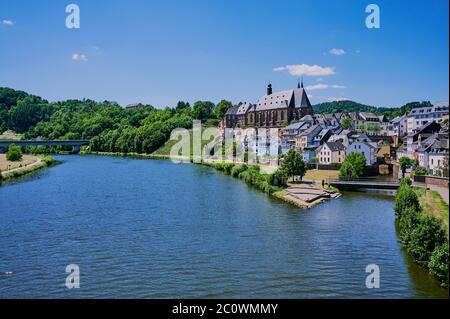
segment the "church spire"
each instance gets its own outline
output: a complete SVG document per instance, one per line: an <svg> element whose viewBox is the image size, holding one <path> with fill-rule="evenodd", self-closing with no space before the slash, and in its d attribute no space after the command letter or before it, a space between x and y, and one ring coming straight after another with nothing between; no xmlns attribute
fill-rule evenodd
<svg viewBox="0 0 450 319"><path fill-rule="evenodd" d="M303 81L303 75L301 78L301 88L304 88Z"/></svg>

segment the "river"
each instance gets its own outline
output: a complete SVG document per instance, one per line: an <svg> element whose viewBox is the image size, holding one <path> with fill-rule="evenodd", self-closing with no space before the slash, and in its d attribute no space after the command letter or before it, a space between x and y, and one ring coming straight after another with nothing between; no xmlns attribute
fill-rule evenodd
<svg viewBox="0 0 450 319"><path fill-rule="evenodd" d="M0 298L322 298L446 298L449 294L423 270L414 264L398 243L394 220L392 196L358 193L346 193L340 198L307 210L300 209L271 198L236 179L221 174L210 168L189 164L174 164L166 160L147 160L113 157L89 156L58 156L61 164L35 173L0 187ZM80 268L80 289L66 289L66 267L74 263ZM371 263L380 267L380 288L368 289L365 284L366 268Z"/></svg>

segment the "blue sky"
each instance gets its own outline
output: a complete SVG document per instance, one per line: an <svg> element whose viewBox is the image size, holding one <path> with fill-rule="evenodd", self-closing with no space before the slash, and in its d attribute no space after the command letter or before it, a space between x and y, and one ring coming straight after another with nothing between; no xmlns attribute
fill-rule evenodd
<svg viewBox="0 0 450 319"><path fill-rule="evenodd" d="M136 102L148 103L158 107L173 106L179 100L187 101L228 99L236 103L240 101L254 102L263 94L270 80L275 90L289 89L296 85L298 74L303 73L305 85L313 103L337 99L348 99L376 106L399 106L409 101L426 100L436 101L448 100L449 72L449 24L447 0L412 1L394 0L384 1L298 0L294 1L218 0L175 1L113 0L85 1L39 0L31 1L1 0L0 5L0 85L27 91L53 101L74 98L87 98L116 101L123 105ZM78 4L81 11L81 28L69 30L65 26L66 14L65 7L70 3ZM368 29L365 25L366 13L365 8L368 3L375 3L380 7L381 29Z"/></svg>

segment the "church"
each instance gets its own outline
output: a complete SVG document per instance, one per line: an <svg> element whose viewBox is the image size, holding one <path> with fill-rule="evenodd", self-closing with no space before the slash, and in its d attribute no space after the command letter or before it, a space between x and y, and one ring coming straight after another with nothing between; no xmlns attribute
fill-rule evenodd
<svg viewBox="0 0 450 319"><path fill-rule="evenodd" d="M251 127L280 128L285 126L293 120L298 120L306 115L314 115L313 109L303 86L303 81L300 81L296 88L284 91L273 92L271 83L268 85L266 94L260 98L256 104L246 103L242 103L235 107L230 108L225 115L222 124L222 128L227 128L238 127L242 128Z"/></svg>

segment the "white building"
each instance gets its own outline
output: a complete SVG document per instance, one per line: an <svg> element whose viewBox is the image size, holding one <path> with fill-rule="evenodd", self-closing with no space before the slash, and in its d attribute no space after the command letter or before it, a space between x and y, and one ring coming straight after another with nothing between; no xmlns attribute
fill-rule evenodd
<svg viewBox="0 0 450 319"><path fill-rule="evenodd" d="M406 115L402 115L395 118L391 121L391 127L392 135L396 135L400 137L402 137L406 135L408 133L407 128L407 117Z"/></svg>
<svg viewBox="0 0 450 319"><path fill-rule="evenodd" d="M449 107L448 102L440 102L433 105L434 106L417 108L412 109L410 113L407 116L407 133L409 134L413 133L416 129L425 125L433 121L438 122L442 120L444 116L448 115L449 111Z"/></svg>
<svg viewBox="0 0 450 319"><path fill-rule="evenodd" d="M323 144L317 148L316 153L316 157L319 164L328 165L335 163L343 163L345 159L345 147L340 141L336 142L328 142L328 141Z"/></svg>
<svg viewBox="0 0 450 319"><path fill-rule="evenodd" d="M366 165L372 165L376 163L377 155L377 147L372 144L369 142L365 141L355 140L347 147L346 153L348 154L352 152L355 152L363 154L366 160Z"/></svg>

